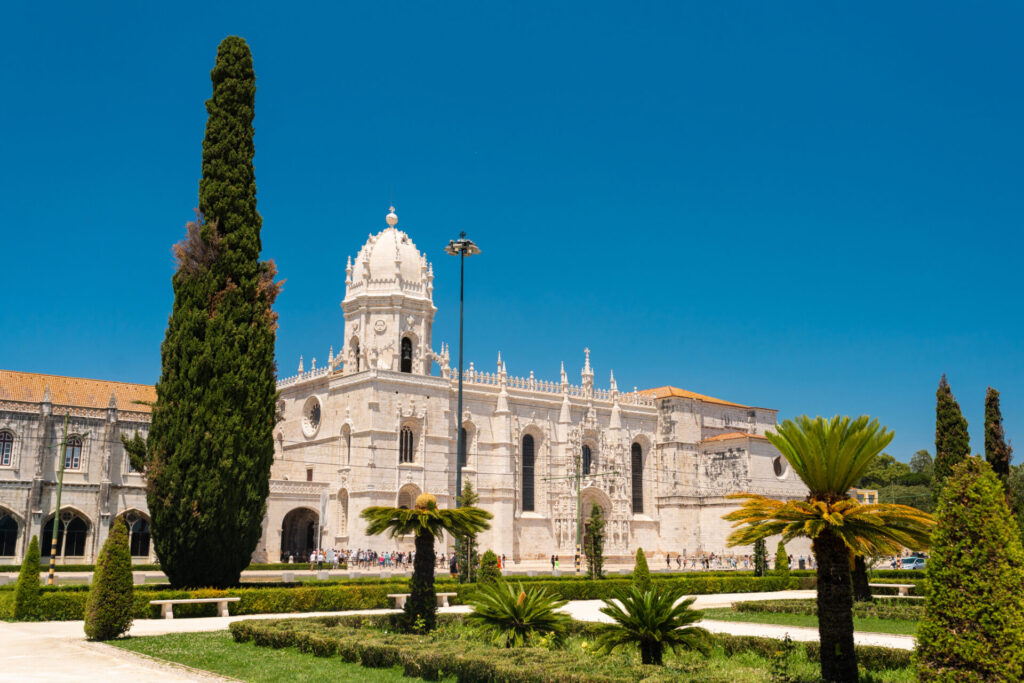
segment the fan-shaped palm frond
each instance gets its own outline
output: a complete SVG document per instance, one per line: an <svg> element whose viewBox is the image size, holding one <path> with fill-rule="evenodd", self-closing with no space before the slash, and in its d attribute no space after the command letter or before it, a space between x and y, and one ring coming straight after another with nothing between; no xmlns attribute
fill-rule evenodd
<svg viewBox="0 0 1024 683"><path fill-rule="evenodd" d="M605 600L605 606L600 611L614 620L615 624L603 624L598 626L597 651L608 653L622 646L638 645L643 664L662 664L663 651L668 648L675 652L682 648L691 649L707 654L711 648L709 631L694 625L702 619L702 612L690 608L696 598L683 599L682 589L666 587L642 591L634 585L628 592L617 592L612 600Z"/></svg>
<svg viewBox="0 0 1024 683"><path fill-rule="evenodd" d="M851 498L829 502L818 500L803 501L799 500L781 501L754 494L732 494L727 497L746 500L740 508L724 516L736 529L728 538L729 545L745 545L770 536L781 535L784 543L800 536L815 539L827 528L844 542L854 555L875 556L898 553L902 548L918 550L927 548L934 521L929 514L908 506L892 504L862 504Z"/></svg>
<svg viewBox="0 0 1024 683"><path fill-rule="evenodd" d="M425 532L438 539L444 531L456 537L478 533L489 528L488 522L493 516L490 512L474 507L466 507L451 509L442 509L432 505L425 509L410 509L381 506L368 507L362 511L361 516L368 521L367 535L377 535L387 532L391 537Z"/></svg>
<svg viewBox="0 0 1024 683"><path fill-rule="evenodd" d="M568 615L555 611L568 602L549 594L545 588L524 590L520 584L515 588L504 582L480 585L477 595L470 603L474 609L467 617L467 623L498 645L511 648L526 646L535 635L552 635L555 642L561 642L571 619Z"/></svg>
<svg viewBox="0 0 1024 683"><path fill-rule="evenodd" d="M792 420L787 420L765 436L783 455L810 491L811 497L825 499L846 497L848 490L856 484L872 461L892 441L893 433L865 415L855 419L837 416L829 420L819 417L812 419L806 416L800 416Z"/></svg>

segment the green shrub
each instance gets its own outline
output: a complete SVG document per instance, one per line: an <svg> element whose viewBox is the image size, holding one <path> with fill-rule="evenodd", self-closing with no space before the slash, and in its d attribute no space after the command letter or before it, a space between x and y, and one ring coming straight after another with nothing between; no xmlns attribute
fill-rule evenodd
<svg viewBox="0 0 1024 683"><path fill-rule="evenodd" d="M467 617L467 622L494 644L509 648L526 646L538 636L551 636L555 643L562 642L570 616L556 611L567 603L551 595L543 588L534 587L524 590L519 583L515 589L511 584L502 582L482 584L471 604L474 610Z"/></svg>
<svg viewBox="0 0 1024 683"><path fill-rule="evenodd" d="M702 618L702 612L691 609L695 598L683 599L683 592L675 588L660 588L643 591L634 585L629 592L617 593L614 600L605 600L605 605L599 611L614 620L613 624L602 624L598 627L597 652L608 654L623 646L635 645L639 648L642 664L661 665L663 661L663 651L667 648L675 652L681 649L695 649L706 655L710 652L710 632L694 625Z"/></svg>
<svg viewBox="0 0 1024 683"><path fill-rule="evenodd" d="M43 618L40 602L41 589L40 584L40 554L38 537L33 536L30 543L22 564L13 598L13 609L11 610L13 619L21 621L36 620Z"/></svg>
<svg viewBox="0 0 1024 683"><path fill-rule="evenodd" d="M1019 531L1007 505L1002 485L990 466L979 458L973 456L956 465L943 485L936 512L937 525L932 537L931 556L926 566L928 592L924 617L917 631L917 660L920 681L1021 681L1024 677L1024 557Z"/></svg>
<svg viewBox="0 0 1024 683"><path fill-rule="evenodd" d="M492 583L496 583L501 580L502 574L499 568L498 557L492 550L487 550L483 555L481 559L477 580L479 584Z"/></svg>
<svg viewBox="0 0 1024 683"><path fill-rule="evenodd" d="M774 570L777 574L788 575L790 570L788 555L782 539L778 543L776 552Z"/></svg>
<svg viewBox="0 0 1024 683"><path fill-rule="evenodd" d="M89 640L107 640L115 638L127 632L132 623L134 600L128 532L124 519L117 519L101 550L86 604L84 630Z"/></svg>
<svg viewBox="0 0 1024 683"><path fill-rule="evenodd" d="M633 573L633 582L642 592L650 590L651 584L651 576L644 552L642 548L638 548L636 554L635 565Z"/></svg>

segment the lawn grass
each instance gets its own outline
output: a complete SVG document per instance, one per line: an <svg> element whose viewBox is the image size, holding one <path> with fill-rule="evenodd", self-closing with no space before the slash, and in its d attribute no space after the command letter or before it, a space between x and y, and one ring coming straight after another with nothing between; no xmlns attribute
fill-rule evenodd
<svg viewBox="0 0 1024 683"><path fill-rule="evenodd" d="M160 636L136 637L110 641L111 645L164 660L255 683L277 683L281 681L317 683L408 683L411 679L404 676L401 666L388 669L365 668L357 664L345 662L339 658L319 658L299 652L296 648L271 649L258 647L251 643L235 643L228 631L170 634ZM452 683L455 678L445 679Z"/></svg>
<svg viewBox="0 0 1024 683"><path fill-rule="evenodd" d="M818 624L817 616L811 615L776 613L737 612L730 608L702 609L705 619L740 622L767 624L802 627L817 628ZM900 620L854 617L854 626L856 631L906 635L915 635L919 623L914 620Z"/></svg>

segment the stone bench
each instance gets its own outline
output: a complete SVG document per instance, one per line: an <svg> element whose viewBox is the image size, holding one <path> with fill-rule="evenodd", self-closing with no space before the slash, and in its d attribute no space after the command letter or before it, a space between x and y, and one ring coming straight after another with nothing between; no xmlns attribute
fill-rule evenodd
<svg viewBox="0 0 1024 683"><path fill-rule="evenodd" d="M910 589L914 588L915 584L880 583L868 583L869 587L874 588L897 588L900 596L909 596Z"/></svg>
<svg viewBox="0 0 1024 683"><path fill-rule="evenodd" d="M228 607L228 602L236 602L240 601L240 597L217 597L213 598L177 599L156 600L150 601L150 605L160 605L161 609L161 617L165 619L173 619L173 605L178 604L190 604L217 603L219 616L224 617L229 616Z"/></svg>
<svg viewBox="0 0 1024 683"><path fill-rule="evenodd" d="M388 594L387 597L395 599L395 609L403 609L407 600L411 594ZM448 598L457 596L457 593L436 593L436 596L438 607L450 607Z"/></svg>

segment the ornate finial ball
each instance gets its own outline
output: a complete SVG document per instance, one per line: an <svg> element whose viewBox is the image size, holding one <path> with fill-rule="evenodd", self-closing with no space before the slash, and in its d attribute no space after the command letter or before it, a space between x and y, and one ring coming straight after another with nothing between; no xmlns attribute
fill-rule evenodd
<svg viewBox="0 0 1024 683"><path fill-rule="evenodd" d="M424 493L417 496L414 507L419 510L427 510L436 508L437 498L432 494Z"/></svg>
<svg viewBox="0 0 1024 683"><path fill-rule="evenodd" d="M393 227L398 223L398 218L395 212L395 209L392 205L389 209L389 212L386 217L386 221L389 226Z"/></svg>

